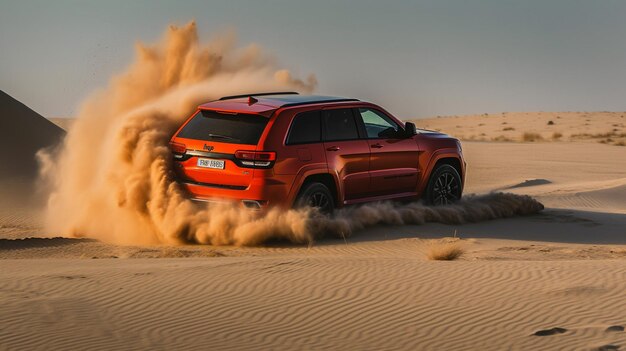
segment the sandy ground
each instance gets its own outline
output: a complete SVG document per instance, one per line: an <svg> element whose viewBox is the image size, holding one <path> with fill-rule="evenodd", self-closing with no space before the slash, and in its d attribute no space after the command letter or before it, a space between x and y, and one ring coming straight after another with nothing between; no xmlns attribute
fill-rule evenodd
<svg viewBox="0 0 626 351"><path fill-rule="evenodd" d="M613 350L626 348L626 178L626 147L566 137L557 142L464 142L464 151L469 165L466 194L497 190L533 195L548 207L541 214L462 225L381 226L361 231L348 238L320 240L309 247L280 243L254 248L197 246L119 246L86 239L14 239L32 236L55 236L42 230L37 213L3 200L0 215L0 308L0 350L71 349L253 349L560 350ZM431 250L448 242L458 245L466 251L457 261L430 261L427 257ZM465 121L469 129L486 117L476 116ZM532 126L535 114L517 124ZM498 137L496 129L484 138ZM420 127L446 118L425 121Z"/></svg>
<svg viewBox="0 0 626 351"><path fill-rule="evenodd" d="M510 112L503 113L460 116L440 116L436 118L419 120L415 121L419 127L443 131L465 140L492 141L503 141L507 142L516 141L576 141L595 142L626 147L626 112L524 112L520 113Z"/></svg>

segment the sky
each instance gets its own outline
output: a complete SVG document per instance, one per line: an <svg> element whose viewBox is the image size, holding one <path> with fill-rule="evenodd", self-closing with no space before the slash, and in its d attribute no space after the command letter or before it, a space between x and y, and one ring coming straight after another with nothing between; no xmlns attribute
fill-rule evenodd
<svg viewBox="0 0 626 351"><path fill-rule="evenodd" d="M302 76L314 73L319 81L317 94L353 97L378 103L401 119L442 115L532 111L625 111L626 105L626 1L616 0L490 0L374 1L308 0L229 0L215 1L113 0L101 1L79 0L0 0L0 88L46 117L74 116L81 100L94 90L105 85L112 75L123 70L132 60L135 42L156 42L170 23L183 24L196 19L201 40L231 30L235 30L242 44L257 43L277 58L281 65Z"/></svg>

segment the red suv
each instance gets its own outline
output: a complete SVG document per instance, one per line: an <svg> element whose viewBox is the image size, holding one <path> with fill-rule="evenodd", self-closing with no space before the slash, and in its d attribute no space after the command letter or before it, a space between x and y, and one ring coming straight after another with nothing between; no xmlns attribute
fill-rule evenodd
<svg viewBox="0 0 626 351"><path fill-rule="evenodd" d="M204 104L179 128L170 141L178 181L185 187L193 200L206 201L234 200L251 209L265 209L271 206L290 207L313 206L327 213L346 205L375 201L423 198L426 203L437 205L450 203L460 199L464 185L465 165L460 142L454 138L434 131L418 130L412 122L403 123L378 105L353 99L324 96L306 96L291 92L229 96Z"/></svg>

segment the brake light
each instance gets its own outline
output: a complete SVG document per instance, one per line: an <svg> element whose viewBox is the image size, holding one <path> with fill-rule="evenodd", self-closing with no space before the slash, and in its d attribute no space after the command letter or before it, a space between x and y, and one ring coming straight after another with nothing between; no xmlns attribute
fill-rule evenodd
<svg viewBox="0 0 626 351"><path fill-rule="evenodd" d="M276 159L276 152L260 151L252 151L240 150L235 152L235 157L240 161L242 165L249 167L270 167Z"/></svg>
<svg viewBox="0 0 626 351"><path fill-rule="evenodd" d="M186 151L186 145L184 144L173 142L171 142L169 143L171 151L175 154L184 154Z"/></svg>

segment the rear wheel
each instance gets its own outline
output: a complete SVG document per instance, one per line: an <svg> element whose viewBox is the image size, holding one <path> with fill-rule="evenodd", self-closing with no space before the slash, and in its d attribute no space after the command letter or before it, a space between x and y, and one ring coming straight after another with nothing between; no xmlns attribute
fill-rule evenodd
<svg viewBox="0 0 626 351"><path fill-rule="evenodd" d="M330 214L334 211L334 201L331 192L324 184L316 182L305 184L295 202L295 207L298 208L310 207L317 208L321 213Z"/></svg>
<svg viewBox="0 0 626 351"><path fill-rule="evenodd" d="M451 204L461 199L462 191L461 177L456 169L450 165L446 164L441 164L433 172L430 178L427 186L424 200L427 204L437 206Z"/></svg>

